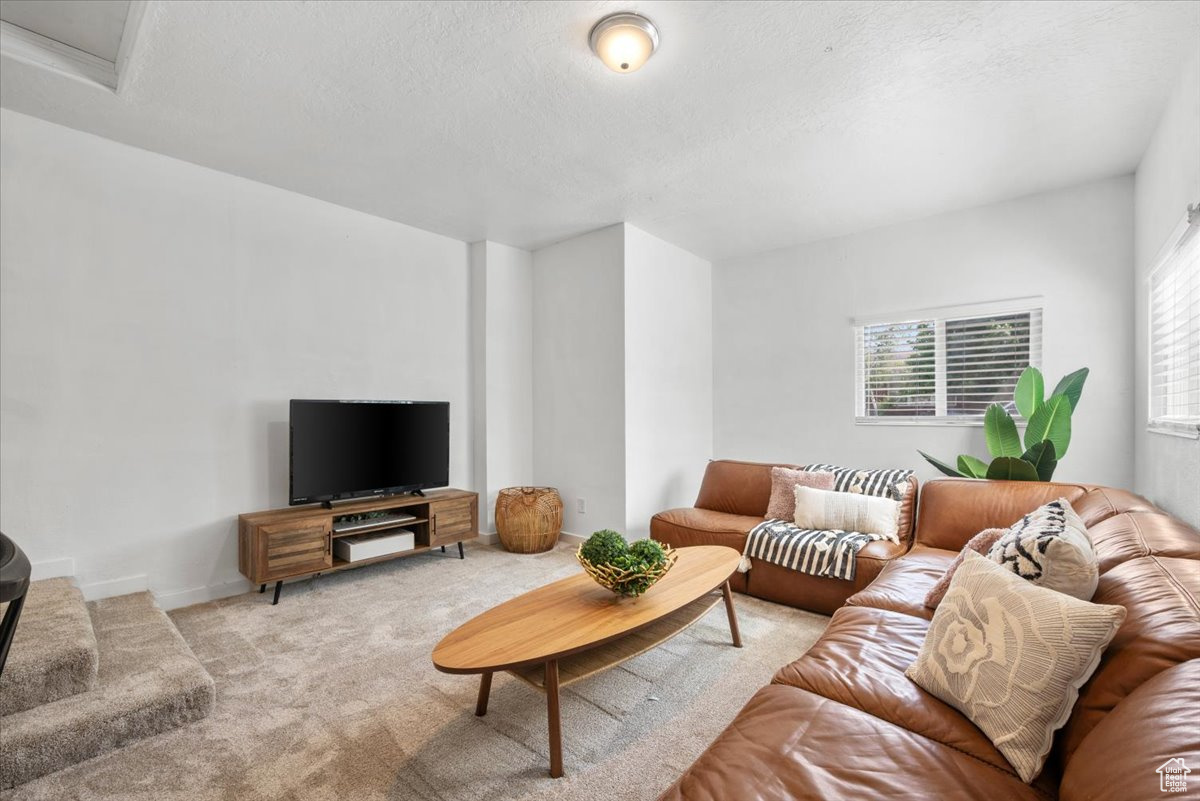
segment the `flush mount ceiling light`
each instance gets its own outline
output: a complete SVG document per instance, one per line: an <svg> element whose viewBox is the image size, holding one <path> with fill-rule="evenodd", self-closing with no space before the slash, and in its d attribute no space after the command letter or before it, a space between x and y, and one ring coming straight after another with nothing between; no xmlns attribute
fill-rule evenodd
<svg viewBox="0 0 1200 801"><path fill-rule="evenodd" d="M610 15L600 20L592 29L589 36L589 43L593 52L614 72L627 73L637 71L657 49L659 42L658 30L650 20L636 13L625 12Z"/></svg>

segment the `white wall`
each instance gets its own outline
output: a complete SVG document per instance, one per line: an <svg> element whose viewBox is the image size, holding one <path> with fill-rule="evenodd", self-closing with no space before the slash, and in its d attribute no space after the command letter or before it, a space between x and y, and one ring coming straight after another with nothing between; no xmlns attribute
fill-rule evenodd
<svg viewBox="0 0 1200 801"><path fill-rule="evenodd" d="M468 310L468 246L461 242L119 144L5 110L0 113L0 477L0 526L38 563L73 557L80 582L96 594L150 587L168 607L242 589L236 561L236 514L287 503L287 399L295 397L436 399L451 401L451 483L470 489L472 483Z"/></svg>
<svg viewBox="0 0 1200 801"><path fill-rule="evenodd" d="M533 468L532 393L533 388L532 299L532 253L492 242L479 242L471 245L473 367L475 386L475 478L481 497L480 524L485 531L494 532L495 501L499 490L506 487L529 485L532 481Z"/></svg>
<svg viewBox="0 0 1200 801"><path fill-rule="evenodd" d="M648 536L650 519L657 511L692 504L707 462L712 456L712 290L711 263L627 224L625 228L625 397L626 533L631 539Z"/></svg>
<svg viewBox="0 0 1200 801"><path fill-rule="evenodd" d="M1200 203L1200 50L1188 62L1177 83L1135 176L1135 213L1136 275L1134 285L1136 316L1135 406L1133 425L1136 435L1136 490L1188 522L1200 527L1200 441L1145 431L1148 414L1148 318L1147 279L1160 249L1186 212L1188 204Z"/></svg>
<svg viewBox="0 0 1200 801"><path fill-rule="evenodd" d="M951 461L959 452L986 453L980 427L855 426L854 419L854 355L851 319L857 316L1036 295L1045 296L1044 367L1051 385L1063 374L1085 365L1092 371L1075 418L1072 446L1055 477L1129 487L1132 480L1132 310L1128 301L1132 257L1132 179L1121 177L742 259L719 262L714 267L715 450L718 457L797 462L827 461L854 466L913 466L924 479L938 475L917 453L918 448Z"/></svg>
<svg viewBox="0 0 1200 801"><path fill-rule="evenodd" d="M624 227L616 224L533 252L533 483L558 487L564 503L564 531L583 535L602 528L622 529L625 520L624 347L623 298ZM578 514L576 504L579 498L586 500L586 513Z"/></svg>

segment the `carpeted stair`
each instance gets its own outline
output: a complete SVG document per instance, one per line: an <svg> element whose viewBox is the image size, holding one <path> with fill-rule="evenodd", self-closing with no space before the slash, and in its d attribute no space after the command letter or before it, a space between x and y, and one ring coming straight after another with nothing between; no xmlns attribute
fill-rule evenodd
<svg viewBox="0 0 1200 801"><path fill-rule="evenodd" d="M78 589L65 577L31 583L8 660L0 679L0 718L95 688L98 668L98 650L90 616Z"/></svg>
<svg viewBox="0 0 1200 801"><path fill-rule="evenodd" d="M0 719L0 789L7 789L151 735L181 726L208 715L214 700L214 683L174 626L146 592L87 603L67 578L32 583L0 684L0 708L6 712Z"/></svg>

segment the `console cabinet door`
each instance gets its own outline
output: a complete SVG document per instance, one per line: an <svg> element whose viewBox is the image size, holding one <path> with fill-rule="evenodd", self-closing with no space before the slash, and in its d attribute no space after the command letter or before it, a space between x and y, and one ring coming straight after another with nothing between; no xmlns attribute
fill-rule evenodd
<svg viewBox="0 0 1200 801"><path fill-rule="evenodd" d="M476 512L476 501L472 497L445 501L439 501L431 504L431 545L440 545L477 537Z"/></svg>
<svg viewBox="0 0 1200 801"><path fill-rule="evenodd" d="M330 530L329 524L322 520L315 520L261 526L259 532L261 582L327 569L332 565Z"/></svg>

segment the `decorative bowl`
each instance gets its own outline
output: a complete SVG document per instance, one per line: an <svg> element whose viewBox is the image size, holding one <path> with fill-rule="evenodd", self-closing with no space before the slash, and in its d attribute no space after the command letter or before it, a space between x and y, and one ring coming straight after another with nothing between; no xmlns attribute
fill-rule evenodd
<svg viewBox="0 0 1200 801"><path fill-rule="evenodd" d="M608 564L593 564L583 556L581 550L576 551L577 559L588 575L600 585L619 595L627 597L637 597L644 593L667 573L677 560L678 556L670 546L662 545L666 559L662 563L639 570L624 570Z"/></svg>

